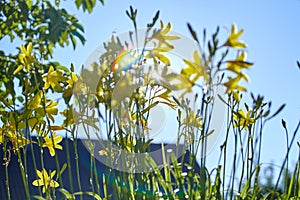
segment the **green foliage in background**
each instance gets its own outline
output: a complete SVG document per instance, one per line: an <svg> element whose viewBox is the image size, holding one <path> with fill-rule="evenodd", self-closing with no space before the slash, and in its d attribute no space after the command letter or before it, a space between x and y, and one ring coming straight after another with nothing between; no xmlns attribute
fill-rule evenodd
<svg viewBox="0 0 300 200"><path fill-rule="evenodd" d="M78 40L84 44L84 29L77 19L60 6L60 1L11 1L0 2L0 38L9 37L12 43L17 39L23 43L18 49L18 55L7 55L4 49L0 49L0 111L1 115L0 140L4 154L5 178L7 196L10 200L10 187L8 169L10 163L9 154L17 154L23 182L27 200L33 196L37 199L55 199L57 193L61 193L66 199L82 199L86 195L99 199L293 199L300 199L300 161L299 157L295 166L289 166L289 153L295 142L300 122L293 132L289 133L286 122L282 120L283 131L286 135L286 155L275 184L269 178L265 185L261 183L262 171L261 155L263 130L267 122L279 114L285 105L280 106L276 111L271 109L273 103L265 101L262 95L255 96L247 90L245 84L250 81L246 71L254 65L247 58L246 43L241 40L243 31L233 23L226 38L219 38L219 28L207 39L205 29L201 38L189 23L187 27L198 48L194 51L192 60L183 59L184 65L179 73L169 71L173 60L167 56L174 48L172 43L180 38L176 35L172 35L172 24L159 21L159 11L147 26L142 50L132 49L138 42L137 10L131 7L126 13L133 23L134 31L129 33L132 37L124 44L114 35L105 46L105 52L99 56L99 61L83 67L80 74L75 74L73 65L65 67L56 62L50 61L56 44L64 48L70 44L75 48ZM70 160L60 164L56 156L58 151L69 151L61 146L61 142L66 139L56 133L63 132L71 138L77 155L78 126L83 127L82 131L89 137L89 131L99 131L98 121L104 124L104 132L111 145L104 148L97 153L106 159L108 163L116 163L126 167L130 171L126 173L116 173L108 170L106 177L99 177L95 170L95 156L91 153L90 179L91 191L76 191L64 188L61 176L70 166ZM147 135L149 131L148 121L150 113L159 104L177 111L177 133L178 142L183 139L185 148L192 153L188 163L176 161L177 152L167 153L162 145L164 164L159 166L149 157L144 160L138 160L133 156L119 156L121 151L132 153L146 153L152 141ZM216 168L208 169L206 163L207 137L214 132L210 129L215 99L221 99L227 109L226 116L225 140L220 148L220 157ZM36 181L28 182L26 163L20 158L27 152L23 150L26 145L38 146L40 150L42 169L37 169L35 164ZM132 55L136 60L130 69L124 71L117 61L121 55ZM90 13L96 5L96 0L75 0L76 7ZM57 169L44 169L43 154L50 154L56 164ZM76 160L76 174L69 174L70 180L75 179L79 189L81 188L78 160ZM153 70L159 72L162 78L159 82L151 76ZM141 165L151 170L143 173L134 173ZM28 188L33 186L39 188L39 194L31 194ZM221 87L225 88L225 98L215 93ZM196 159L200 162L200 174L194 170ZM184 98L193 91L196 93L193 100ZM249 95L253 102L245 102L244 97ZM87 116L87 110L92 109L96 112ZM89 149L93 152L94 144L88 143ZM32 134L37 135L37 141L32 141ZM113 177L113 186L106 182ZM61 98L54 100L51 96L55 94ZM183 166L187 167L188 172L183 172ZM193 110L195 102L200 106ZM9 143L13 145L12 149L7 148ZM145 64L152 67L145 70ZM173 92L181 93L178 97ZM58 116L64 121L57 121ZM167 163L172 160L172 167ZM108 194L111 186L113 192ZM231 139L234 145L228 144Z"/></svg>

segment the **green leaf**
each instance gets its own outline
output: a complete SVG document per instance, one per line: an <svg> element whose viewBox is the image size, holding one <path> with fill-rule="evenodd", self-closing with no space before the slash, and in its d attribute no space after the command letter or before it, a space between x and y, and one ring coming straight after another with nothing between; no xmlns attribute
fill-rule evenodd
<svg viewBox="0 0 300 200"><path fill-rule="evenodd" d="M33 9L32 8L32 0L26 0L26 4L27 4L29 10Z"/></svg>
<svg viewBox="0 0 300 200"><path fill-rule="evenodd" d="M154 139L150 139L143 145L143 149L145 149L146 150L150 145L153 140Z"/></svg>
<svg viewBox="0 0 300 200"><path fill-rule="evenodd" d="M66 67L61 65L57 62L51 62L50 65L54 66L55 70L58 71L56 70L61 70L67 73L69 72L69 69Z"/></svg>
<svg viewBox="0 0 300 200"><path fill-rule="evenodd" d="M76 0L75 3L77 7L77 9L79 9L81 5L81 0Z"/></svg>
<svg viewBox="0 0 300 200"><path fill-rule="evenodd" d="M74 35L71 34L69 35L73 46L74 51L76 47L76 40L74 36Z"/></svg>
<svg viewBox="0 0 300 200"><path fill-rule="evenodd" d="M78 23L73 24L74 26L83 32L84 32L84 28L82 24Z"/></svg>
<svg viewBox="0 0 300 200"><path fill-rule="evenodd" d="M24 100L23 96L19 96L17 97L18 101L20 101L22 104Z"/></svg>
<svg viewBox="0 0 300 200"><path fill-rule="evenodd" d="M93 9L94 5L93 4L94 0L87 0L85 1L86 3L86 7L89 13L91 13Z"/></svg>
<svg viewBox="0 0 300 200"><path fill-rule="evenodd" d="M85 40L84 36L77 31L76 30L72 30L71 33L77 37L78 38L79 38L82 44L85 44L86 40Z"/></svg>
<svg viewBox="0 0 300 200"><path fill-rule="evenodd" d="M41 196L34 195L33 198L40 200L47 200L47 199Z"/></svg>
<svg viewBox="0 0 300 200"><path fill-rule="evenodd" d="M162 142L161 147L162 157L164 169L165 179L167 182L171 183L171 178L170 169L168 165L168 163L166 157L165 148L163 147L165 147L163 143Z"/></svg>
<svg viewBox="0 0 300 200"><path fill-rule="evenodd" d="M75 197L66 190L67 189L62 188L58 190L67 198L65 199L71 200L75 200Z"/></svg>
<svg viewBox="0 0 300 200"><path fill-rule="evenodd" d="M56 176L61 176L61 175L65 170L67 166L67 164L65 162L61 169L59 174Z"/></svg>
<svg viewBox="0 0 300 200"><path fill-rule="evenodd" d="M85 195L83 194L88 195L93 197L97 200L102 200L102 199L98 194L91 192L76 192L72 195Z"/></svg>
<svg viewBox="0 0 300 200"><path fill-rule="evenodd" d="M290 183L289 184L288 193L286 198L289 199L291 195L295 182L295 178L297 170L298 169L295 169L292 176L291 177Z"/></svg>
<svg viewBox="0 0 300 200"><path fill-rule="evenodd" d="M250 183L251 179L248 179L241 192L240 196L242 199L246 199L247 196L250 191Z"/></svg>
<svg viewBox="0 0 300 200"><path fill-rule="evenodd" d="M262 198L262 200L266 200L270 198L269 197L271 194L271 192L269 192L265 194Z"/></svg>

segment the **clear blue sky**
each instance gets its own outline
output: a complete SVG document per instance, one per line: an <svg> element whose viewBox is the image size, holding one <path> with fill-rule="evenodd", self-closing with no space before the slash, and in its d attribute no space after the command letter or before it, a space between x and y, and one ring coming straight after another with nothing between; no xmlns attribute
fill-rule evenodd
<svg viewBox="0 0 300 200"><path fill-rule="evenodd" d="M270 122L265 129L263 137L263 142L264 152L262 156L265 162L273 161L280 165L285 151L285 138L284 131L281 125L281 119L284 118L287 122L288 128L292 134L300 118L300 95L299 91L300 81L300 71L296 64L296 59L300 60L300 1L296 0L282 1L284 0L274 1L267 0L263 1L222 0L204 1L174 1L169 0L159 1L158 0L150 1L109 0L105 2L105 6L98 5L92 14L77 12L74 6L70 8L84 25L87 41L85 46L80 46L73 52L71 48L59 49L55 50L55 58L68 66L71 62L78 67L82 64L91 51L104 41L110 37L113 31L120 33L133 28L131 22L124 12L131 5L138 10L138 27L143 28L151 20L157 10L160 10L160 19L166 22L171 22L173 26L173 30L190 37L186 24L187 22L191 23L194 29L201 35L203 28L207 28L207 33L212 33L219 25L223 34L227 34L225 27L230 27L233 22L237 23L238 28L244 28L244 33L242 38L248 45L248 57L250 61L254 62L254 66L248 71L251 81L247 86L248 90L256 94L260 94L265 96L265 100L272 100L273 112L283 103L287 104L283 112ZM293 153L296 161L297 151L297 147ZM299 133L296 140L300 140ZM220 149L217 145L216 149Z"/></svg>
<svg viewBox="0 0 300 200"><path fill-rule="evenodd" d="M87 41L85 46L79 45L75 51L70 48L57 48L54 52L54 59L67 66L73 63L78 69L88 56L97 46L110 37L113 32L121 33L132 29L132 23L124 12L131 5L138 10L138 24L139 28L144 28L146 24L150 22L156 11L160 9L160 19L166 22L171 22L173 26L173 30L190 37L186 24L188 22L193 26L200 36L204 27L206 28L208 35L214 32L217 26L220 26L222 33L226 35L227 31L224 27L230 28L232 23L236 23L238 27L245 29L242 38L248 45L248 57L250 61L254 62L254 66L248 71L251 81L246 87L255 94L260 94L265 96L265 100L271 100L274 112L281 104L286 103L287 105L283 112L269 123L264 132L263 137L263 148L264 146L263 161L268 162L273 161L280 165L285 152L285 137L283 128L281 126L281 119L284 118L287 122L288 128L292 134L300 118L300 96L299 92L300 80L300 71L296 64L296 60L300 60L300 0L291 0L285 1L281 0L275 1L266 0L262 1L256 0L249 1L235 0L187 1L165 0L161 1L157 0L148 1L126 0L106 0L104 6L98 4L91 14L81 12L77 10L71 1L62 2L80 21L85 26L85 36ZM296 159L298 148L294 148L293 155ZM213 159L219 154L213 154L208 157ZM300 141L299 133L296 140ZM218 145L215 149L219 150Z"/></svg>

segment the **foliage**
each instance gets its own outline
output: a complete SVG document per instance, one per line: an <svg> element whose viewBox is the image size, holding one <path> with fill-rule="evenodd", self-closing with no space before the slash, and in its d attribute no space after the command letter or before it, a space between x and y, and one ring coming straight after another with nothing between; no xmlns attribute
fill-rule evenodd
<svg viewBox="0 0 300 200"><path fill-rule="evenodd" d="M243 32L233 24L227 38L223 40L219 38L219 27L208 41L204 33L202 43L189 23L188 28L198 47L193 53L193 60L183 59L184 66L178 74L169 70L172 60L167 55L175 48L173 42L179 39L178 35L173 35L171 23L158 23L159 11L147 26L142 51L135 48L138 41L137 20L137 11L132 8L126 12L133 23L134 31L129 33L131 40L123 43L114 36L104 45L106 51L100 55L98 61L82 68L81 74L75 74L73 65L67 68L49 60L56 44L63 47L71 42L75 49L77 37L84 44L83 28L75 17L59 6L61 1L55 1L55 6L49 1L15 1L1 2L1 27L0 38L7 36L13 41L16 36L26 43L20 46L18 55L7 55L1 50L0 108L1 116L0 141L4 154L7 196L10 200L10 189L8 169L10 163L9 156L11 143L13 153L17 155L27 199L31 198L28 188L32 185L39 188L39 194L33 194L38 199L55 199L57 191L67 199L73 199L87 195L99 199L249 199L284 199L300 197L299 183L300 177L299 159L293 171L293 176L285 181L283 192L277 190L283 170L288 174L289 153L296 137L300 123L296 128L290 140L286 122L281 121L287 137L287 153L277 181L274 187L265 187L260 183L261 171L262 136L264 128L268 121L278 115L285 105L280 106L275 112L271 111L271 102L266 102L262 96L250 94L252 100L251 104L244 103L244 96L249 95L243 81L249 81L246 71L254 64L247 60L246 45L240 38ZM90 132L96 132L103 128L98 126L99 122L103 123L104 132L110 144L97 153L104 157L108 164L106 177L100 177L93 171L97 167L92 161L90 177L91 191L74 191L70 188L64 188L61 174L70 166L69 162L61 167L57 157L57 151L67 151L60 144L64 138L55 134L62 130L71 138L77 155L77 135L80 130L90 137ZM162 147L163 166L158 166L147 153L152 140L147 135L150 128L148 123L150 112L159 104L178 111L177 140L183 139L185 148L192 152L188 162L177 161L178 152L169 152ZM210 129L213 108L217 97L222 100L227 109L225 140L220 149L220 159L215 169L207 169L206 162L207 138L212 133ZM27 145L39 146L42 169L35 169L38 178L30 184L26 178L28 173L22 156ZM57 164L57 169L45 169L43 159L46 148ZM92 12L97 0L76 1L76 7ZM127 169L125 173L117 173L109 168L115 163ZM194 109L195 104L185 95L196 90L195 101L201 106ZM226 99L215 94L220 87L225 87ZM130 60L130 67L119 60L128 55ZM200 163L200 173L194 170L197 156ZM145 159L138 159L133 153L145 153ZM73 175L80 189L80 178L78 173ZM107 177L113 177L114 185L107 184ZM50 98L52 94L60 95L58 101ZM87 145L93 153L94 145L87 141ZM152 75L154 71L159 72L159 79ZM76 172L80 171L76 157ZM177 97L172 93L176 91L181 94ZM91 153L91 160L95 160L95 154ZM233 139L233 148L228 142ZM33 134L37 135L37 140L33 140ZM61 123L57 117L64 119ZM170 159L173 166L168 165ZM145 69L146 64L151 67ZM142 173L136 173L139 169Z"/></svg>

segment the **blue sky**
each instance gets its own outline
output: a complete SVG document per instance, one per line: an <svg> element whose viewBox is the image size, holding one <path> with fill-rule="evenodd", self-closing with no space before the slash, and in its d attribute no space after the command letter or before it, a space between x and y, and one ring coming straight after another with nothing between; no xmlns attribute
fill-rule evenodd
<svg viewBox="0 0 300 200"><path fill-rule="evenodd" d="M85 34L87 41L85 46L79 45L77 49L73 51L69 48L55 50L55 58L66 65L74 63L78 68L91 52L96 47L111 36L112 32L122 33L133 28L131 22L124 12L131 5L138 10L138 24L139 28L143 28L147 23L151 21L156 11L160 9L160 19L166 22L171 22L173 26L173 30L190 37L186 24L188 22L193 26L200 36L204 27L207 29L207 35L214 32L217 26L220 26L221 32L225 36L232 23L236 23L238 27L244 29L244 33L242 38L248 45L247 51L249 60L254 62L254 66L248 71L251 81L247 86L248 90L254 93L263 95L267 101L272 101L273 113L281 104L286 103L286 107L283 112L270 122L266 127L263 136L263 148L264 146L263 160L266 162L274 161L276 164L280 164L285 152L285 138L284 131L281 125L281 118L286 120L291 134L293 132L300 118L300 96L298 87L300 86L300 71L296 64L296 59L300 60L300 29L299 25L300 13L300 1L296 0L282 1L284 0L274 1L267 0L265 1L218 0L208 1L172 1L168 0L160 1L156 0L152 1L141 1L113 0L105 2L105 6L98 5L91 14L78 12L75 7L67 3L71 11L78 17L85 28ZM293 155L296 159L298 148L294 148ZM296 140L300 140L299 133Z"/></svg>
<svg viewBox="0 0 300 200"><path fill-rule="evenodd" d="M300 17L300 0L291 0L285 1L281 0L275 1L266 0L262 1L254 0L250 1L232 0L190 1L177 1L166 0L162 1L156 0L148 1L126 0L107 0L104 6L98 4L91 14L81 12L77 10L71 1L62 1L62 5L66 6L70 12L75 14L75 15L85 27L86 46L78 45L77 49L73 51L71 46L67 48L57 48L54 52L54 59L67 66L73 63L78 69L92 51L99 45L110 37L113 32L120 33L125 32L133 28L132 24L125 12L131 5L138 10L138 28L144 28L146 24L150 22L157 10L160 10L160 19L165 22L171 22L173 26L173 30L190 37L186 24L188 22L192 25L196 32L201 35L203 28L207 28L207 36L215 31L217 26L220 26L220 31L224 35L224 39L232 23L236 23L238 27L244 29L244 33L241 39L246 42L248 46L247 50L249 60L255 64L248 72L251 81L247 86L248 90L254 93L255 95L260 94L265 96L265 100L272 101L273 112L283 103L287 104L283 112L269 123L265 129L263 136L263 142L264 152L262 156L264 162L274 161L276 164L280 164L285 153L285 136L284 131L281 125L281 118L285 119L291 134L293 132L300 118L300 96L298 87L300 86L300 71L297 66L296 60L300 60L300 29L299 23ZM218 153L213 153L207 158L218 159ZM298 149L294 148L292 155L296 158ZM300 141L299 133L296 140ZM1 41L2 45L7 43ZM219 150L218 145L215 149Z"/></svg>

